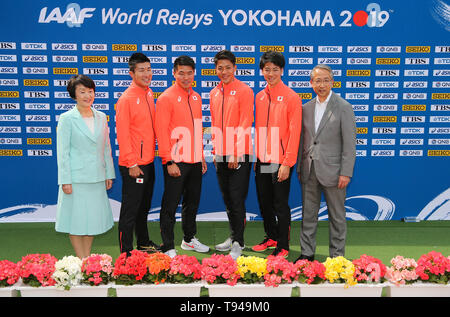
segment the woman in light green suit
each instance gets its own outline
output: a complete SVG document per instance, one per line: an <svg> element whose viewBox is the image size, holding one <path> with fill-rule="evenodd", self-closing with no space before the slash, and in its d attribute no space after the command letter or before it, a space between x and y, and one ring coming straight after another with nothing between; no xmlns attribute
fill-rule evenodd
<svg viewBox="0 0 450 317"><path fill-rule="evenodd" d="M92 108L95 96L95 85L92 79L84 75L76 75L70 79L67 88L71 97L77 102L76 107L62 114L59 119L57 130L57 147L58 179L59 189L55 229L59 232L69 233L70 240L77 256L81 259L90 255L94 235L102 234L110 229L113 225L113 217L107 194L107 190L111 188L115 173L111 153L108 125L106 115Z"/></svg>

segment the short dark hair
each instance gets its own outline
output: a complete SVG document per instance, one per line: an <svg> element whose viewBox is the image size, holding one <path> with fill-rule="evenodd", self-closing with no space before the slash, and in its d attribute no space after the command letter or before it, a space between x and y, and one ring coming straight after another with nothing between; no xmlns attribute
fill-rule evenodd
<svg viewBox="0 0 450 317"><path fill-rule="evenodd" d="M285 59L283 55L281 53L273 51L267 51L261 56L260 61L260 69L262 70L266 64L270 62L283 69L284 69L285 63Z"/></svg>
<svg viewBox="0 0 450 317"><path fill-rule="evenodd" d="M186 55L181 55L183 56L180 56L175 59L173 68L176 72L179 66L188 66L192 67L193 70L195 70L195 61L190 57Z"/></svg>
<svg viewBox="0 0 450 317"><path fill-rule="evenodd" d="M72 76L69 81L67 86L67 90L69 94L72 99L76 100L76 94L75 96L76 87L81 84L82 85L88 88L90 88L94 90L95 93L95 84L93 80L89 77L85 75L81 74L78 75Z"/></svg>
<svg viewBox="0 0 450 317"><path fill-rule="evenodd" d="M141 63L149 62L150 64L150 59L144 54L140 52L136 52L138 53L133 53L129 59L128 63L130 72L134 72L135 68L136 68L136 64Z"/></svg>
<svg viewBox="0 0 450 317"><path fill-rule="evenodd" d="M236 58L234 54L231 51L227 50L222 50L215 55L214 60L215 65L217 65L218 61L221 60L228 60L234 65L236 65Z"/></svg>

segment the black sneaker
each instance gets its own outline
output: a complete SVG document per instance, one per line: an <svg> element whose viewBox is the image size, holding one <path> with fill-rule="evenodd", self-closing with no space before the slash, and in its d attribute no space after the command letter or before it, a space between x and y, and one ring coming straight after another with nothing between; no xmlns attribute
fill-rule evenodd
<svg viewBox="0 0 450 317"><path fill-rule="evenodd" d="M160 246L159 246L152 241L150 241L149 245L145 246L137 246L137 250L144 252L151 253L159 252L161 251Z"/></svg>

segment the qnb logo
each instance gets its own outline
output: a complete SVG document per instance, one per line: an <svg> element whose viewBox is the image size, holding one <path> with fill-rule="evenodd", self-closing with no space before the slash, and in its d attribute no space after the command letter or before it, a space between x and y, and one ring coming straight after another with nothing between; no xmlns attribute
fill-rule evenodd
<svg viewBox="0 0 450 317"><path fill-rule="evenodd" d="M80 27L84 22L85 18L90 18L94 15L92 14L97 8L85 8L81 9L79 4L75 3L71 3L67 5L66 12L62 13L59 7L54 8L53 10L48 13L48 8L46 7L42 8L40 12L38 23L47 23L56 22L61 24L66 23L68 27Z"/></svg>
<svg viewBox="0 0 450 317"><path fill-rule="evenodd" d="M388 11L382 10L378 3L371 3L367 5L367 6L365 11L361 10L354 13L353 18L353 23L358 26L363 27L361 26L376 27L382 27L389 21L390 15ZM347 22L351 19L351 14L349 11L344 11L340 14L343 15L345 12L347 15ZM350 23L347 23L350 27Z"/></svg>

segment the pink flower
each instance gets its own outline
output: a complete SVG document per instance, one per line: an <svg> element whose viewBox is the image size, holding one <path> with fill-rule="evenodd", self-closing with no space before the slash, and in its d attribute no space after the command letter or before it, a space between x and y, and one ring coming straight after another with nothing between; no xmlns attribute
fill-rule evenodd
<svg viewBox="0 0 450 317"><path fill-rule="evenodd" d="M2 287L9 286L15 284L18 280L20 276L19 270L17 264L7 260L3 260L1 261L0 262L0 287Z"/></svg>
<svg viewBox="0 0 450 317"><path fill-rule="evenodd" d="M176 255L172 260L170 264L169 279L173 282L177 283L178 282L185 283L200 279L201 277L201 266L196 257L194 256L180 255Z"/></svg>
<svg viewBox="0 0 450 317"><path fill-rule="evenodd" d="M385 277L389 280L389 282L393 283L397 285L403 285L407 283L412 283L417 280L419 276L416 272L417 264L415 260L410 258L405 258L401 256L395 256L391 261L392 267L387 268Z"/></svg>
<svg viewBox="0 0 450 317"><path fill-rule="evenodd" d="M427 254L422 255L417 262L417 266L416 271L419 276L421 280L433 282L446 284L450 277L450 262L449 258L445 257L440 253L435 251L432 251Z"/></svg>
<svg viewBox="0 0 450 317"><path fill-rule="evenodd" d="M268 273L264 277L266 286L271 286L276 287L282 283L291 283L295 278L297 274L297 269L295 265L287 260L281 256L273 256L271 255L267 257L267 262L266 264Z"/></svg>
<svg viewBox="0 0 450 317"><path fill-rule="evenodd" d="M88 257L83 259L82 268L81 268L83 276L85 281L89 282L88 284L94 285L98 285L102 283L107 284L110 278L113 269L111 256L104 254L93 254Z"/></svg>
<svg viewBox="0 0 450 317"><path fill-rule="evenodd" d="M302 283L306 282L309 284L314 283L318 283L322 282L326 279L325 274L326 269L324 265L316 260L311 262L307 260L299 260L294 264L296 271L296 275L295 279Z"/></svg>
<svg viewBox="0 0 450 317"><path fill-rule="evenodd" d="M19 269L20 275L22 279L25 284L29 284L36 287L41 286L52 286L56 284L56 280L53 280L52 275L55 270L55 263L58 261L55 257L49 254L29 254L31 255L24 256L21 261L17 263Z"/></svg>
<svg viewBox="0 0 450 317"><path fill-rule="evenodd" d="M226 283L229 285L235 285L240 277L238 273L238 269L237 264L230 255L220 255L214 254L208 258L203 258L201 266L201 278L210 284L215 283Z"/></svg>
<svg viewBox="0 0 450 317"><path fill-rule="evenodd" d="M355 267L355 271L354 276L358 282L380 282L384 277L386 273L386 266L379 259L363 254L360 258L352 261Z"/></svg>

